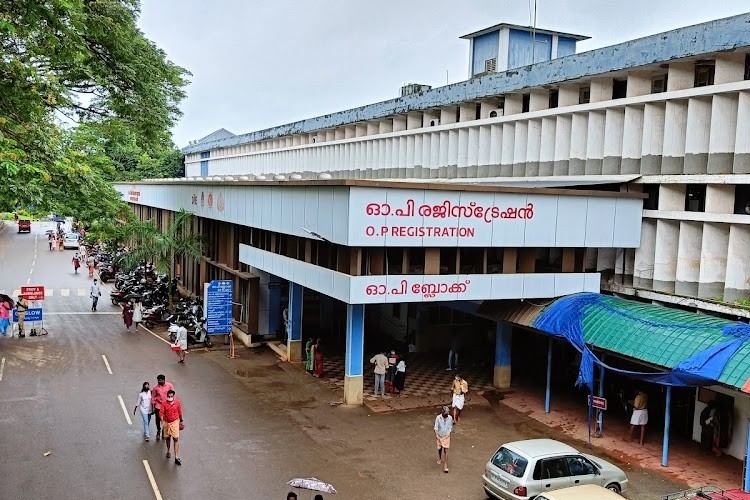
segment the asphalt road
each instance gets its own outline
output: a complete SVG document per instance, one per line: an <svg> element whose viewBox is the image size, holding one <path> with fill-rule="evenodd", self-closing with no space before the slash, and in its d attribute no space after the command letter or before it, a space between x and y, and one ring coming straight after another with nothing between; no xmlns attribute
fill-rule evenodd
<svg viewBox="0 0 750 500"><path fill-rule="evenodd" d="M90 311L88 273L74 274L71 262L73 251L49 252L43 232L54 225L34 223L32 234L17 234L13 223L0 230L0 292L11 293L25 284L45 286L52 293L42 302L48 336L19 338L0 337L0 499L208 499L284 499L290 488L284 484L291 478L316 476L334 484L340 494L329 498L350 499L379 498L485 500L480 479L487 459L500 444L519 439L563 436L504 405L471 406L455 431L451 451L451 473L447 476L436 463L433 432L434 408L388 414L373 414L365 407L330 406L341 392L305 374L298 366L279 361L269 350L238 349L239 359L228 359L224 346L189 351L186 364L181 366L165 341L145 331L125 333L118 307L110 305L105 291L96 314ZM140 416L132 416L138 391L145 380L154 384L158 373L164 373L174 385L183 404L186 427L181 436L181 467L166 459L164 443L143 441ZM645 499L684 489L680 484L634 465L625 467L632 487L625 498ZM156 495L143 463L147 462L161 496ZM312 500L314 494L300 492L300 499ZM118 397L122 397L130 425Z"/></svg>
<svg viewBox="0 0 750 500"><path fill-rule="evenodd" d="M54 224L34 223L32 234L18 234L12 222L0 231L0 290L11 293L22 285L43 285L53 292L43 303L47 336L20 339L0 337L0 499L76 498L81 499L135 498L142 499L156 498L143 462L147 461L163 499L244 498L286 498L288 479L320 474L320 466L330 459L333 466L326 466L326 478L335 484L342 498L356 498L361 487L375 487L347 479L356 476L345 463L337 463L335 453L323 453L313 462L308 454L296 452L313 446L307 435L286 418L279 418L278 411L256 402L245 386L199 352L190 353L186 365L180 365L166 343L146 332L126 334L117 308L108 303L105 291L96 314L91 312L88 296L78 297L78 289L88 290L90 283L87 273L74 274L70 261L74 250L49 252L43 232ZM154 383L158 373L164 373L174 385L183 404L186 427L182 434L182 467L165 458L164 443L153 440L147 444L142 438L140 415L133 416L136 398L143 381ZM118 397L122 397L132 424L127 421ZM103 356L107 358L112 374L108 373Z"/></svg>

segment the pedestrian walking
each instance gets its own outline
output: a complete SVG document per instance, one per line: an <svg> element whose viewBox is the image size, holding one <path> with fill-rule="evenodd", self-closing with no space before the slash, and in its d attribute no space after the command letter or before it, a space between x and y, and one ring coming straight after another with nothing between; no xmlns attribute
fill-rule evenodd
<svg viewBox="0 0 750 500"><path fill-rule="evenodd" d="M90 297L92 300L92 305L91 310L96 313L97 310L97 305L99 298L101 295L101 290L98 284L97 279L94 279L93 283L90 288Z"/></svg>
<svg viewBox="0 0 750 500"><path fill-rule="evenodd" d="M122 311L122 315L124 323L126 327L126 330L129 334L131 325L133 324L133 309L132 305L129 300L123 307Z"/></svg>
<svg viewBox="0 0 750 500"><path fill-rule="evenodd" d="M454 423L459 423L460 415L464 407L465 401L465 394L468 393L468 383L458 374L456 374L453 381L451 390L452 396L453 420Z"/></svg>
<svg viewBox="0 0 750 500"><path fill-rule="evenodd" d="M166 443L166 450L167 448L166 458L170 458L170 437L174 443L174 461L176 465L181 465L179 439L180 431L184 429L183 412L180 400L176 398L174 390L168 390L166 400L162 405L162 418L164 425L164 439Z"/></svg>
<svg viewBox="0 0 750 500"><path fill-rule="evenodd" d="M443 466L444 473L449 473L448 462L448 451L450 447L450 437L453 425L453 419L450 415L450 410L448 406L443 406L441 414L436 417L434 425L435 437L436 437L438 453L438 464Z"/></svg>
<svg viewBox="0 0 750 500"><path fill-rule="evenodd" d="M396 372L396 366L398 362L399 358L394 349L390 351L387 356L388 358L388 365L385 380L385 384L386 392L394 392L394 384Z"/></svg>
<svg viewBox="0 0 750 500"><path fill-rule="evenodd" d="M80 266L80 256L76 253L72 259L72 263L74 268L74 273L77 274Z"/></svg>
<svg viewBox="0 0 750 500"><path fill-rule="evenodd" d="M51 249L52 251L56 251L58 247L57 238L56 232L51 235Z"/></svg>
<svg viewBox="0 0 750 500"><path fill-rule="evenodd" d="M4 300L0 304L0 333L4 336L6 335L6 331L10 323L11 311L12 307L11 304Z"/></svg>
<svg viewBox="0 0 750 500"><path fill-rule="evenodd" d="M53 251L54 236L51 232L48 236L49 251Z"/></svg>
<svg viewBox="0 0 750 500"><path fill-rule="evenodd" d="M63 251L64 249L64 235L61 233L58 238L58 247L59 251Z"/></svg>
<svg viewBox="0 0 750 500"><path fill-rule="evenodd" d="M374 396L385 395L385 376L388 365L388 359L383 352L377 354L370 359L370 363L374 364Z"/></svg>
<svg viewBox="0 0 750 500"><path fill-rule="evenodd" d="M151 391L152 397L152 403L155 420L156 432L156 440L159 441L162 437L162 415L161 413L162 405L166 400L168 391L174 391L174 386L165 380L165 375L161 374L157 376L157 385L153 387Z"/></svg>
<svg viewBox="0 0 750 500"><path fill-rule="evenodd" d="M185 352L188 348L187 341L187 330L184 326L180 325L177 329L176 334L174 348L173 350L177 353L179 359L178 363L185 363Z"/></svg>
<svg viewBox="0 0 750 500"><path fill-rule="evenodd" d="M135 408L133 414L134 416L139 409L142 417L144 437L145 441L150 441L150 422L153 411L152 396L149 382L144 382L141 390L138 396Z"/></svg>
<svg viewBox="0 0 750 500"><path fill-rule="evenodd" d="M18 334L19 338L25 337L25 327L24 325L26 313L29 307L28 302L21 293L18 296L18 300L16 303L16 308L18 320Z"/></svg>
<svg viewBox="0 0 750 500"><path fill-rule="evenodd" d="M138 331L138 325L142 322L143 318L142 309L143 307L140 298L135 298L132 309L132 319L135 326L135 331Z"/></svg>
<svg viewBox="0 0 750 500"><path fill-rule="evenodd" d="M643 390L638 390L636 397L628 402L633 408L633 413L630 420L630 426L627 441L631 441L634 430L636 426L640 427L640 438L639 443L643 445L644 441L646 426L648 422L648 411L647 407L648 403L648 396Z"/></svg>
<svg viewBox="0 0 750 500"><path fill-rule="evenodd" d="M95 263L95 258L91 255L89 255L86 260L86 263L88 267L89 277L93 277L94 275Z"/></svg>
<svg viewBox="0 0 750 500"><path fill-rule="evenodd" d="M398 362L396 366L396 374L394 383L394 387L396 394L400 394L404 389L406 373L406 367L405 358L401 357Z"/></svg>
<svg viewBox="0 0 750 500"><path fill-rule="evenodd" d="M312 338L309 338L305 346L305 368L308 373L312 373L313 369L313 361L314 361L312 349L314 342Z"/></svg>
<svg viewBox="0 0 750 500"><path fill-rule="evenodd" d="M312 349L313 351L314 359L313 376L319 378L323 376L324 370L324 354L322 346L322 341L319 337Z"/></svg>

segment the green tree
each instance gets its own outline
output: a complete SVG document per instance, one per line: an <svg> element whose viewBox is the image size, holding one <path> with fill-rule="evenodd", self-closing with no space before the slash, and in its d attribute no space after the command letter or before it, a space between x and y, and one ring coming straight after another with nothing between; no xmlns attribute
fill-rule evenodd
<svg viewBox="0 0 750 500"><path fill-rule="evenodd" d="M125 266L132 267L149 262L153 263L158 271L169 275L172 281L175 276L175 263L177 258L199 259L202 254L202 243L199 235L192 232L193 213L181 208L170 221L165 231L161 231L155 224L153 220L144 220L134 219L128 222L124 229L131 246L124 258ZM172 293L170 288L170 306Z"/></svg>
<svg viewBox="0 0 750 500"><path fill-rule="evenodd" d="M61 116L67 124L117 121L137 137L136 145L149 156L144 166L160 169L162 152L173 150L169 130L180 114L179 103L183 98L188 72L167 60L165 53L145 37L137 27L140 5L139 0L0 0L0 174L3 178L3 189L0 195L0 211L20 206L52 207L66 202L59 199L61 192L69 199L100 199L104 195L111 197L99 181L117 171L108 169L138 156L125 154L129 143L123 143L119 157L102 158L112 153L89 144L82 150L61 125Z"/></svg>

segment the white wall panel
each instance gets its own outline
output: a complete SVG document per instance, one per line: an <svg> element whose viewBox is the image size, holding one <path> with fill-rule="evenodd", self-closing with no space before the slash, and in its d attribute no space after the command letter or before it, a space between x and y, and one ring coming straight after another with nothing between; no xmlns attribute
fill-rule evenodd
<svg viewBox="0 0 750 500"><path fill-rule="evenodd" d="M526 247L554 247L557 222L557 214L558 196L527 195L527 207L533 208L533 218L525 220L525 235L524 242Z"/></svg>
<svg viewBox="0 0 750 500"><path fill-rule="evenodd" d="M588 209L586 223L586 238L584 246L592 248L607 248L612 247L614 232L613 224L615 217L616 204L614 198L592 198L588 198Z"/></svg>
<svg viewBox="0 0 750 500"><path fill-rule="evenodd" d="M558 196L557 214L555 234L555 246L560 247L577 247L581 246L581 242L585 241L586 231L586 222L588 202L588 198L576 197L570 197Z"/></svg>

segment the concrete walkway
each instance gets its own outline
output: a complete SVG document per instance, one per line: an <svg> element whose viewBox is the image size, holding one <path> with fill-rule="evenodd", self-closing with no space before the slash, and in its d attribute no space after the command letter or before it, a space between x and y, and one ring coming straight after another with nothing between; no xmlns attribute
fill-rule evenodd
<svg viewBox="0 0 750 500"><path fill-rule="evenodd" d="M661 467L663 428L663 422L652 422L647 429L646 438L643 446L636 442L627 442L623 439L627 434L629 426L624 420L609 419L605 417L603 438L592 438L592 445L618 461L643 467L665 475L671 479L696 487L707 485L714 485L727 489L742 487L742 462L730 456L716 457L700 448L699 444L680 437L672 436L670 443L668 467ZM572 438L588 442L587 417L587 408L578 401L555 398L552 404L550 413L544 413L544 396L542 391L515 386L500 403L519 412ZM580 397L585 401L585 394Z"/></svg>

